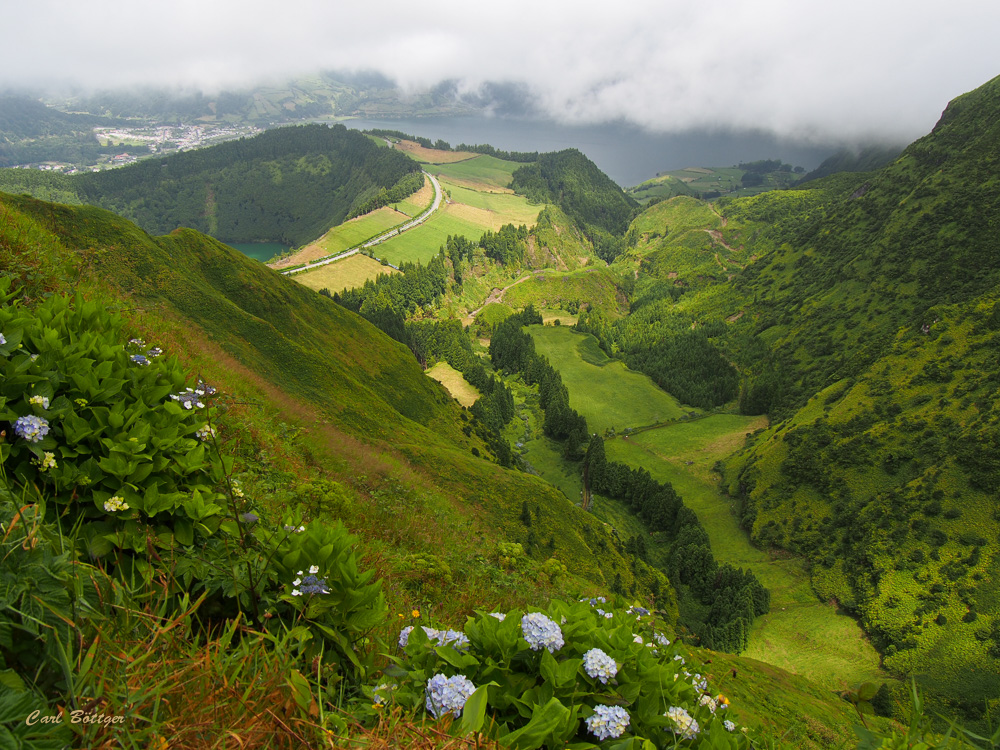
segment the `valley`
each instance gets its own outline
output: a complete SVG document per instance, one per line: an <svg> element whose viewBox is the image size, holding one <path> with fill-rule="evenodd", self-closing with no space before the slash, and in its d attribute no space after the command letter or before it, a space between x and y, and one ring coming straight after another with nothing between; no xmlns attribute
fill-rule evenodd
<svg viewBox="0 0 1000 750"><path fill-rule="evenodd" d="M199 730L179 719L190 679L239 687L221 703L236 710L263 684L286 716L251 711L275 736L366 743L385 730L387 747L424 730L430 681L462 678L466 711L425 746L492 741L511 747L594 747L584 728L600 706L629 707L636 746L677 747L678 711L697 718L704 730L683 739L699 748L844 747L860 744L939 742L940 715L960 723L964 750L1000 707L1000 509L1000 399L1000 259L997 155L1000 78L952 101L933 131L897 154L890 148L824 162L815 179L779 159L669 171L625 191L581 150L511 152L387 130L301 125L93 175L1 175L0 215L0 367L2 578L13 593L0 610L0 689L33 706L69 705L96 694L110 712L163 705L173 728L155 720L140 731L144 745ZM266 266L225 244L221 238L293 248ZM121 649L174 654L174 673L101 645L121 641ZM37 654L39 627L57 633L61 651ZM927 719L910 719L911 683L923 698ZM89 744L111 743L114 729L93 727ZM236 733L234 718L218 711L211 726ZM114 616L88 602L115 593ZM44 611L21 579L45 589Z"/></svg>

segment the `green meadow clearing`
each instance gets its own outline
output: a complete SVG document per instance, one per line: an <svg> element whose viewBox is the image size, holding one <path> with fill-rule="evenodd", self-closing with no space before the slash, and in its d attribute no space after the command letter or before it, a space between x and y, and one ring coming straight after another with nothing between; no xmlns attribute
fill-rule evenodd
<svg viewBox="0 0 1000 750"><path fill-rule="evenodd" d="M450 394L463 406L467 407L472 406L481 394L477 389L466 381L462 374L446 362L441 361L427 370L425 374L441 383Z"/></svg>
<svg viewBox="0 0 1000 750"><path fill-rule="evenodd" d="M612 360L599 348L596 338L589 334L580 334L565 326L536 326L527 328L534 339L537 352L548 358L553 367L559 371L570 395L570 406L586 418L590 432L601 434L608 428L614 427L617 432L628 427L638 427L680 418L685 412L676 398L658 388L648 376L628 369L622 362Z"/></svg>
<svg viewBox="0 0 1000 750"><path fill-rule="evenodd" d="M681 422L605 442L608 459L647 469L654 478L671 483L689 508L695 511L710 537L713 552L719 562L750 569L771 592L771 612L756 619L746 656L770 663L832 688L845 688L870 679L886 679L879 669L879 657L855 620L817 598L811 587L809 574L802 560L791 556L774 556L751 545L747 534L739 528L732 500L722 493L713 466L740 445L747 434L763 424L763 418L728 414L716 414L685 422Z"/></svg>

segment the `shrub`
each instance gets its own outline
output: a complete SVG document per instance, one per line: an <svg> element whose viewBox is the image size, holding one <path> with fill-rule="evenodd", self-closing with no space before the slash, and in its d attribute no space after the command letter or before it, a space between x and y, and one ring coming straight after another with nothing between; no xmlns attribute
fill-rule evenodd
<svg viewBox="0 0 1000 750"><path fill-rule="evenodd" d="M679 740L691 740L685 747L750 748L750 741L727 716L728 699L711 693L706 677L686 670L684 655L657 630L651 613L641 608L607 611L599 609L599 599L570 604L554 600L544 612L480 613L468 619L463 632L416 628L405 632L397 664L386 669L387 679L367 689L377 713L391 704L437 717L448 713L458 720L452 727L463 733L483 731L504 746L523 748L562 747L571 742L573 747L674 747Z"/></svg>

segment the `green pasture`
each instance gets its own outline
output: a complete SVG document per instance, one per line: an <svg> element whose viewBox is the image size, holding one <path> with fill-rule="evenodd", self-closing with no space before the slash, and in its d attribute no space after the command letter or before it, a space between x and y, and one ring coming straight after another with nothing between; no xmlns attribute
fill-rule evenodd
<svg viewBox="0 0 1000 750"><path fill-rule="evenodd" d="M618 432L627 427L637 427L679 418L686 412L674 397L657 387L648 376L629 370L623 363L611 360L598 346L597 341L592 335L578 333L565 326L530 326L528 330L535 340L536 350L547 358L554 368L558 370L570 394L570 405L587 419L589 431L601 434L608 428L614 427Z"/></svg>
<svg viewBox="0 0 1000 750"><path fill-rule="evenodd" d="M378 257L383 258L397 266L405 262L416 262L427 263L444 246L449 235L463 235L476 242L488 228L475 221L467 219L449 210L449 205L432 215L427 221L372 248Z"/></svg>
<svg viewBox="0 0 1000 750"><path fill-rule="evenodd" d="M332 228L318 240L314 243L322 248L328 256L351 248L381 233L407 221L408 217L388 207L384 207Z"/></svg>
<svg viewBox="0 0 1000 750"><path fill-rule="evenodd" d="M444 180L440 182L452 202L489 212L495 215L494 224L498 227L510 223L516 226L523 224L532 227L537 222L538 216L544 205L532 204L523 196L510 193L491 192L471 189Z"/></svg>
<svg viewBox="0 0 1000 750"><path fill-rule="evenodd" d="M455 184L476 187L508 188L511 182L513 172L524 164L502 160L488 155L479 155L474 158L450 164L435 165L431 169L436 176L445 178Z"/></svg>

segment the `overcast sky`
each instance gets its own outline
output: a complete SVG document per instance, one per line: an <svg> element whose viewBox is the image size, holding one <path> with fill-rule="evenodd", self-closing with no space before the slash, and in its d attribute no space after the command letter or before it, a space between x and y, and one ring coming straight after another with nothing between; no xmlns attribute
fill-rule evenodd
<svg viewBox="0 0 1000 750"><path fill-rule="evenodd" d="M451 78L472 92L486 81L524 84L543 112L562 122L594 123L623 118L657 132L709 127L759 127L781 135L825 140L876 137L907 141L929 131L949 100L1000 74L1000 2L996 0L722 0L574 0L505 0L496 3L429 0L347 3L336 0L175 0L166 4L112 0L35 0L4 3L5 28L0 53L0 86L71 83L103 88L139 83L195 86L210 89L325 70L378 70L411 91Z"/></svg>

